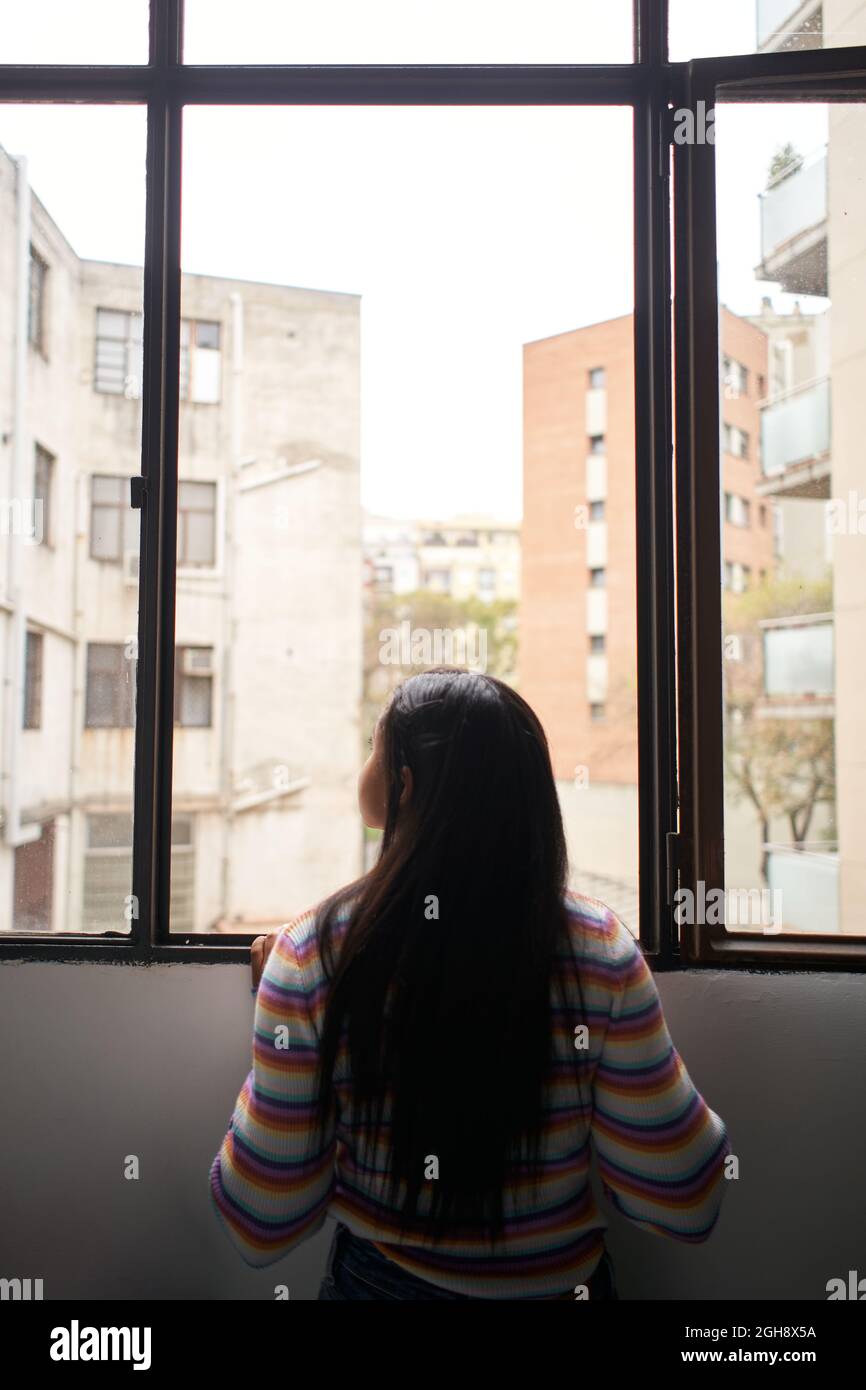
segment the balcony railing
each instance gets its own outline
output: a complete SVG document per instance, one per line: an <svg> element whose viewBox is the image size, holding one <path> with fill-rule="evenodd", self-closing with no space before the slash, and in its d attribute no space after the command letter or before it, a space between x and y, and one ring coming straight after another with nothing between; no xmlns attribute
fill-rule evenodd
<svg viewBox="0 0 866 1390"><path fill-rule="evenodd" d="M830 379L825 378L796 389L766 406L761 413L761 441L762 473L765 478L778 477L793 466L829 456L831 437L830 395Z"/></svg>
<svg viewBox="0 0 866 1390"><path fill-rule="evenodd" d="M756 12L757 24L757 47L759 51L771 37L787 26L787 22L803 9L802 0L757 0ZM806 34L812 32L820 35L820 30L812 19L804 24L801 33ZM796 47L807 46L801 42Z"/></svg>
<svg viewBox="0 0 866 1390"><path fill-rule="evenodd" d="M765 620L762 624L764 653L764 688L766 696L776 700L796 698L820 704L834 692L834 630L832 613L794 615L786 618Z"/></svg>
<svg viewBox="0 0 866 1390"><path fill-rule="evenodd" d="M779 281L785 289L794 292L826 295L826 225L828 201L827 182L827 150L822 149L803 161L800 167L780 179L760 195L761 215L761 278Z"/></svg>

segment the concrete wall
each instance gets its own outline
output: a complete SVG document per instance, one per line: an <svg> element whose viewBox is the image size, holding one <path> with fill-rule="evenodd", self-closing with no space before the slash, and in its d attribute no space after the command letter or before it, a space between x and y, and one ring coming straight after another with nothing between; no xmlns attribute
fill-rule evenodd
<svg viewBox="0 0 866 1390"><path fill-rule="evenodd" d="M6 1122L0 1129L0 1189L5 1195L0 1241L0 1275L44 1278L46 1299L270 1299L276 1283L287 1283L291 1299L314 1299L333 1225L279 1263L259 1272L246 1267L209 1210L207 1174L250 1066L253 1007L246 968L227 966L117 967L3 963L0 967L0 1016L4 1023L0 1075ZM612 1216L609 1238L624 1298L824 1300L826 1280L854 1268L866 1274L866 1186L866 1127L861 1099L866 1006L862 977L839 975L759 975L713 972L657 977L670 1032L697 1086L729 1127L741 1174L727 1192L718 1229L704 1246L686 1246L651 1236ZM123 1159L133 1153L141 1160L139 1182L122 1178Z"/></svg>

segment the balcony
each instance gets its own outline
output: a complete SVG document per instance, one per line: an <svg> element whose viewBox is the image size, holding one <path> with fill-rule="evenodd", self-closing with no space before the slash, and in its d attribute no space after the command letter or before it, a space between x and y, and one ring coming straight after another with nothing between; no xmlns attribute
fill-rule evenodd
<svg viewBox="0 0 866 1390"><path fill-rule="evenodd" d="M774 924L784 931L813 932L817 930L830 933L839 931L839 859L836 845L829 844L767 845L767 867L769 888L772 894L779 894L772 900L780 904L781 922Z"/></svg>
<svg viewBox="0 0 866 1390"><path fill-rule="evenodd" d="M761 263L756 269L757 279L777 282L785 292L827 297L827 148L812 155L791 172L780 178L760 195L761 235Z"/></svg>
<svg viewBox="0 0 866 1390"><path fill-rule="evenodd" d="M830 498L831 474L830 446L831 441L830 388L829 377L800 386L769 403L761 412L761 444L762 478L756 489L759 495L795 498Z"/></svg>
<svg viewBox="0 0 866 1390"><path fill-rule="evenodd" d="M823 9L821 0L806 0L803 4L796 0L757 0L757 25L756 46L758 51L783 51L793 49L820 48L823 44Z"/></svg>
<svg viewBox="0 0 866 1390"><path fill-rule="evenodd" d="M763 640L764 697L757 712L764 718L834 718L835 703L833 615L829 613L808 613L764 620L761 624Z"/></svg>

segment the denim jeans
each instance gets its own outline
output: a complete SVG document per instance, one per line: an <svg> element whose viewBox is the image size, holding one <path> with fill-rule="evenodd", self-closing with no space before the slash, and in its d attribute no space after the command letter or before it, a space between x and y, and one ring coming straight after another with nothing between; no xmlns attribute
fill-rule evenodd
<svg viewBox="0 0 866 1390"><path fill-rule="evenodd" d="M318 1294L318 1301L373 1300L418 1300L499 1301L504 1300L477 1299L472 1295L454 1292L434 1285L413 1275L385 1256L369 1241L356 1236L344 1223L338 1222L329 1252L327 1269ZM612 1262L606 1250L588 1283L589 1301L618 1299ZM574 1298L573 1291L564 1292L562 1298Z"/></svg>

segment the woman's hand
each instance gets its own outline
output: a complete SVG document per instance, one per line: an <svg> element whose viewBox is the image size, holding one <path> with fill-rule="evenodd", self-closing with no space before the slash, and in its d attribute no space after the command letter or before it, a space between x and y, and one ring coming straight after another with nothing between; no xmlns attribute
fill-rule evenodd
<svg viewBox="0 0 866 1390"><path fill-rule="evenodd" d="M269 955L277 939L278 931L270 934L260 936L254 939L251 946L251 961L252 986L253 992L257 989Z"/></svg>

